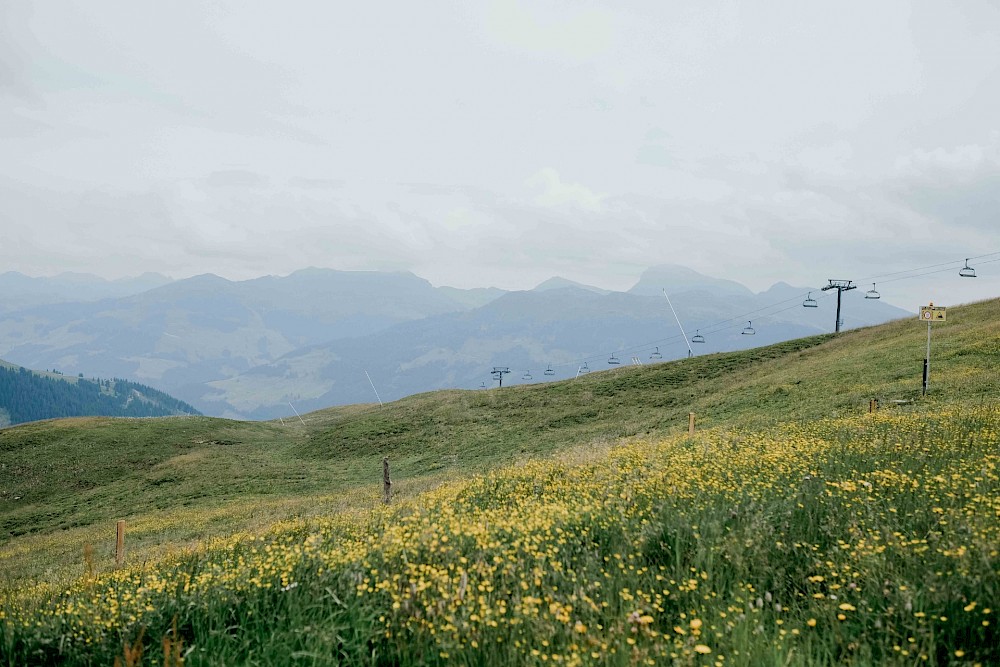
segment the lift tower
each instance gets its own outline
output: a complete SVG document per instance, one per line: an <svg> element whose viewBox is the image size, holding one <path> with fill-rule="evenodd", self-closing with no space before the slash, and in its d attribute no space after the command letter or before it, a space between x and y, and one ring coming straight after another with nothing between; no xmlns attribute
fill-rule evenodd
<svg viewBox="0 0 1000 667"><path fill-rule="evenodd" d="M836 289L838 294L837 299L837 308L835 328L835 332L839 332L842 325L841 314L841 297L843 292L855 289L858 287L853 285L851 280L840 280L828 279L829 284L821 289L825 291L832 289Z"/></svg>
<svg viewBox="0 0 1000 667"><path fill-rule="evenodd" d="M495 366L491 372L495 379L499 381L500 385L499 385L502 389L502 379L504 374L508 374L511 372L509 367L503 367Z"/></svg>

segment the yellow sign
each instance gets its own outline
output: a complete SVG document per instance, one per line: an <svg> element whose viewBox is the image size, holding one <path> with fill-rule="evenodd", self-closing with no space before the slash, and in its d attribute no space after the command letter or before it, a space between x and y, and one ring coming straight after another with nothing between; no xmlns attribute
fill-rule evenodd
<svg viewBox="0 0 1000 667"><path fill-rule="evenodd" d="M935 321L946 321L946 308L931 305L920 307L920 320L932 322Z"/></svg>

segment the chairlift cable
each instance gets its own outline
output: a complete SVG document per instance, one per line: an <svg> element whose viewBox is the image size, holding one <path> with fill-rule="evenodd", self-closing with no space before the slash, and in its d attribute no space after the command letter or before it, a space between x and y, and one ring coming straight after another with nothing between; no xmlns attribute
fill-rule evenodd
<svg viewBox="0 0 1000 667"><path fill-rule="evenodd" d="M950 266L950 267L913 275L890 279L882 282L884 283L889 282L893 282L910 278L920 277L953 271L956 266ZM1000 258L989 260L976 263L980 266L997 262L1000 262Z"/></svg>
<svg viewBox="0 0 1000 667"><path fill-rule="evenodd" d="M870 276L862 281L873 280L883 277L896 276L901 274L908 273L941 267L956 265L963 260L952 260L952 261L899 271ZM971 256L965 261L978 259L1000 255L1000 251L975 256ZM980 262L980 264L990 263L998 260L989 260L989 262ZM922 273L921 275L928 275L931 273ZM889 282L887 281L879 281L882 282Z"/></svg>
<svg viewBox="0 0 1000 667"><path fill-rule="evenodd" d="M768 317L797 308L802 307L802 298L811 298L811 290L804 295L799 295L738 315L702 327L708 335L735 328L739 325L733 322L742 322L743 317L763 316ZM877 282L888 283L953 271L961 260L954 260L947 262L900 271L869 276L869 279L888 278ZM645 343L629 346L616 350L612 354L625 353L631 350L647 349L655 345L658 352L658 346L672 344L682 338L691 352L690 342L683 330L681 335L669 336ZM550 368L578 365L581 360L584 364L579 367L585 372L591 371L586 365L590 360L596 362L605 357L601 353L576 361L559 364L551 364ZM1000 255L1000 250L975 256L970 256L965 262ZM1000 262L1000 257L977 262L978 266ZM767 311L793 301L794 305L763 314ZM828 298L829 294L823 293L820 298ZM924 271L921 273L912 273L915 271ZM935 269L928 271L923 269Z"/></svg>

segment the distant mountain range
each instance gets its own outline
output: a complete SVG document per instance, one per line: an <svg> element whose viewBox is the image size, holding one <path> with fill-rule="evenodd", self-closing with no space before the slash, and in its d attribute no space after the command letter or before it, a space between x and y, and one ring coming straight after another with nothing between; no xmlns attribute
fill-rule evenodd
<svg viewBox="0 0 1000 667"><path fill-rule="evenodd" d="M383 401L437 388L491 386L493 365L511 368L503 383L565 378L587 369L609 368L608 360L625 363L682 357L688 352L662 292L666 289L690 338L697 332L707 340L695 352L719 352L833 330L835 300L815 289L818 308L801 308L807 289L780 283L759 294L736 282L713 278L676 265L650 268L628 292L615 292L559 278L550 279L529 291L437 287L410 273L360 272L307 269L285 276L233 282L210 274L161 284L137 292L92 300L54 300L0 312L0 355L25 366L128 378L162 388L208 414L233 417L271 418L313 408L375 400L372 383ZM865 300L860 291L845 293L844 328L875 324L910 314L881 301ZM120 281L116 289L139 289L141 280ZM25 288L24 294L39 293L52 282ZM741 334L751 320L755 336ZM87 292L92 298L108 285ZM8 297L9 304L28 297Z"/></svg>
<svg viewBox="0 0 1000 667"><path fill-rule="evenodd" d="M137 277L111 281L89 274L65 273L52 277L29 277L17 272L0 273L0 313L20 308L58 303L96 301L102 299L122 297L140 293L171 282L171 278L155 273L147 273Z"/></svg>
<svg viewBox="0 0 1000 667"><path fill-rule="evenodd" d="M271 277L235 282L208 274L173 282L138 294L93 302L58 303L22 309L0 315L0 354L25 366L67 368L89 375L113 375L152 383L167 389L231 377L307 345L345 337L367 335L402 322L470 307L411 274L306 269L281 278Z"/></svg>
<svg viewBox="0 0 1000 667"><path fill-rule="evenodd" d="M201 414L191 406L151 387L119 379L108 380L64 375L57 371L38 372L0 360L0 427L32 421L57 418L83 416L150 417L174 415L196 415Z"/></svg>

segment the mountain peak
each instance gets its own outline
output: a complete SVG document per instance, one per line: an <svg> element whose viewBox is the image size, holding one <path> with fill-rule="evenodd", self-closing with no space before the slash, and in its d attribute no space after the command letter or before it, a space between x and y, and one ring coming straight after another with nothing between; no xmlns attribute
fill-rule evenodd
<svg viewBox="0 0 1000 667"><path fill-rule="evenodd" d="M665 264L651 267L644 272L637 283L630 289L628 293L647 296L660 295L664 289L671 293L696 291L700 290L719 295L734 296L749 296L753 294L746 286L734 281L707 276L685 266L670 264Z"/></svg>
<svg viewBox="0 0 1000 667"><path fill-rule="evenodd" d="M606 294L610 291L593 286L581 283L568 279L559 276L555 276L544 281L531 290L537 292L570 287L589 291L601 294Z"/></svg>

